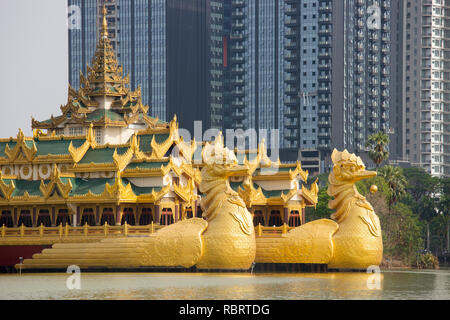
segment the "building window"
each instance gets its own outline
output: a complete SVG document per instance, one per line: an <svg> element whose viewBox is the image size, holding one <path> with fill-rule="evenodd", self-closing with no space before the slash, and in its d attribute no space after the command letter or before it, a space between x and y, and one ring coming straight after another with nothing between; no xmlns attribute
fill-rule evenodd
<svg viewBox="0 0 450 320"><path fill-rule="evenodd" d="M98 129L94 129L95 137L97 145L98 144L103 144L103 140L102 129L100 128L96 128Z"/></svg>
<svg viewBox="0 0 450 320"><path fill-rule="evenodd" d="M72 127L70 128L69 129L69 136L80 136L84 135L84 128L80 127Z"/></svg>

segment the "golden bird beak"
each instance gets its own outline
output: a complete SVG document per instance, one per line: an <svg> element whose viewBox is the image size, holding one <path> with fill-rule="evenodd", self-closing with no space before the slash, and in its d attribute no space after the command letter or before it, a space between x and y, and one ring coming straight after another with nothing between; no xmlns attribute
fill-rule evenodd
<svg viewBox="0 0 450 320"><path fill-rule="evenodd" d="M355 181L359 181L365 179L371 178L377 176L377 172L375 171L362 170L355 173L354 176Z"/></svg>
<svg viewBox="0 0 450 320"><path fill-rule="evenodd" d="M239 165L232 167L228 169L227 169L229 177L230 176L243 176L248 175L248 166L243 165Z"/></svg>

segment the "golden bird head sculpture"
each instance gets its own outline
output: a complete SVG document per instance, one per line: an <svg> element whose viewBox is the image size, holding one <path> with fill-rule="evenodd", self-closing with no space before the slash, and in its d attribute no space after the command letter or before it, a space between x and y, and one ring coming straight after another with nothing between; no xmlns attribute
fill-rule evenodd
<svg viewBox="0 0 450 320"><path fill-rule="evenodd" d="M341 152L334 148L331 158L334 164L333 171L336 180L343 182L350 182L354 183L360 180L373 177L377 175L377 171L370 171L366 170L363 162L360 157L359 157L354 154L349 153L346 149Z"/></svg>
<svg viewBox="0 0 450 320"><path fill-rule="evenodd" d="M248 166L244 165L239 165L237 158L233 151L224 146L224 142L223 137L221 132L220 132L213 143L206 143L202 153L202 158L206 168L208 168L209 173L213 176L227 178L231 176L243 176L247 174L248 170Z"/></svg>

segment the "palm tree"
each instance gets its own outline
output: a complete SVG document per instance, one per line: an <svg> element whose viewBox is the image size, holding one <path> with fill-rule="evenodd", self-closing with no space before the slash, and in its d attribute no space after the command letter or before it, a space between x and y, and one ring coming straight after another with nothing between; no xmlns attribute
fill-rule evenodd
<svg viewBox="0 0 450 320"><path fill-rule="evenodd" d="M406 191L407 181L400 168L392 166L384 166L378 170L378 174L385 180L389 187L389 208L404 196L406 195Z"/></svg>
<svg viewBox="0 0 450 320"><path fill-rule="evenodd" d="M365 146L370 149L369 156L375 164L378 171L378 169L380 164L384 161L388 159L389 153L386 149L390 141L389 136L385 133L380 131L380 132L373 134L369 136Z"/></svg>

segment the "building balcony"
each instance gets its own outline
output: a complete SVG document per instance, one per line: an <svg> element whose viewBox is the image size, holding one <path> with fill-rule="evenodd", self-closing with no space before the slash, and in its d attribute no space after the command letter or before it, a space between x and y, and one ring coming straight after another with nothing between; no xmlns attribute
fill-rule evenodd
<svg viewBox="0 0 450 320"><path fill-rule="evenodd" d="M240 22L235 22L234 24L233 22L232 29L234 31L240 31L244 30L245 26L244 23Z"/></svg>
<svg viewBox="0 0 450 320"><path fill-rule="evenodd" d="M245 114L242 112L233 112L232 115L232 119L235 120L241 120L245 119Z"/></svg>
<svg viewBox="0 0 450 320"><path fill-rule="evenodd" d="M239 63L243 63L244 61L245 60L243 56L232 56L231 58L232 62Z"/></svg>
<svg viewBox="0 0 450 320"><path fill-rule="evenodd" d="M284 101L287 106L292 106L290 107L298 105L299 102L297 98L289 97L287 97Z"/></svg>
<svg viewBox="0 0 450 320"><path fill-rule="evenodd" d="M326 143L319 143L318 145L318 149L320 150L329 149L331 148L331 144L328 142L324 142Z"/></svg>
<svg viewBox="0 0 450 320"><path fill-rule="evenodd" d="M244 68L240 67L233 67L231 70L233 74L240 74L244 73Z"/></svg>
<svg viewBox="0 0 450 320"><path fill-rule="evenodd" d="M232 12L232 17L235 18L243 18L244 16L244 12L240 10L236 10Z"/></svg>
<svg viewBox="0 0 450 320"><path fill-rule="evenodd" d="M288 64L284 66L284 70L287 72L297 72L298 70L298 66L295 64Z"/></svg>
<svg viewBox="0 0 450 320"><path fill-rule="evenodd" d="M294 29L290 29L285 33L285 37L288 38L297 39L298 37L298 32Z"/></svg>
<svg viewBox="0 0 450 320"><path fill-rule="evenodd" d="M240 44L236 44L231 46L231 50L235 52L243 52L244 50L244 46Z"/></svg>
<svg viewBox="0 0 450 320"><path fill-rule="evenodd" d="M230 93L232 93L232 95L237 96L244 96L245 94L243 90L234 90Z"/></svg>
<svg viewBox="0 0 450 320"><path fill-rule="evenodd" d="M331 127L331 121L325 120L321 120L323 121L319 121L318 124L319 127Z"/></svg>
<svg viewBox="0 0 450 320"><path fill-rule="evenodd" d="M290 110L284 114L286 116L284 117L291 118L298 118L298 114L297 112L293 110Z"/></svg>
<svg viewBox="0 0 450 320"><path fill-rule="evenodd" d="M285 126L285 128L290 129L298 129L298 123L296 122L289 122L291 123L286 123Z"/></svg>
<svg viewBox="0 0 450 320"><path fill-rule="evenodd" d="M232 2L232 6L235 8L241 8L245 6L245 0L233 0Z"/></svg>
<svg viewBox="0 0 450 320"><path fill-rule="evenodd" d="M298 89L294 86L287 86L284 91L286 95L293 95L298 96Z"/></svg>
<svg viewBox="0 0 450 320"><path fill-rule="evenodd" d="M297 7L293 6L289 6L285 8L285 14L289 16L295 15L294 16L298 14L298 12L299 12Z"/></svg>
<svg viewBox="0 0 450 320"><path fill-rule="evenodd" d="M332 6L327 5L323 5L319 7L318 11L321 13L331 13L332 11Z"/></svg>
<svg viewBox="0 0 450 320"><path fill-rule="evenodd" d="M331 134L328 132L319 132L318 134L318 138L321 139L326 139L331 138Z"/></svg>
<svg viewBox="0 0 450 320"><path fill-rule="evenodd" d="M231 39L240 40L244 40L244 35L241 31L241 33L239 33L235 32L237 33L232 33L230 36Z"/></svg>
<svg viewBox="0 0 450 320"><path fill-rule="evenodd" d="M321 104L330 104L331 102L331 98L318 98L318 103Z"/></svg>
<svg viewBox="0 0 450 320"><path fill-rule="evenodd" d="M331 115L331 111L328 109L319 109L318 112L319 115L322 116L329 116Z"/></svg>
<svg viewBox="0 0 450 320"><path fill-rule="evenodd" d="M284 47L287 49L292 50L296 50L298 47L298 43L295 41L288 41L284 43Z"/></svg>
<svg viewBox="0 0 450 320"><path fill-rule="evenodd" d="M319 70L327 70L331 69L331 65L330 63L320 62L318 66Z"/></svg>
<svg viewBox="0 0 450 320"><path fill-rule="evenodd" d="M243 79L233 78L231 81L232 84L235 85L242 85L244 84L244 80Z"/></svg>
<svg viewBox="0 0 450 320"><path fill-rule="evenodd" d="M331 35L332 31L331 32L331 28L320 28L318 32L319 36L322 35Z"/></svg>
<svg viewBox="0 0 450 320"><path fill-rule="evenodd" d="M289 133L291 134L287 134L283 137L287 140L290 141L294 141L298 140L298 136L297 134L293 134Z"/></svg>
<svg viewBox="0 0 450 320"><path fill-rule="evenodd" d="M285 55L285 59L289 61L297 61L298 59L298 55L295 53L290 53Z"/></svg>
<svg viewBox="0 0 450 320"><path fill-rule="evenodd" d="M285 25L291 27L297 26L298 24L298 20L296 19L289 18L285 20Z"/></svg>

